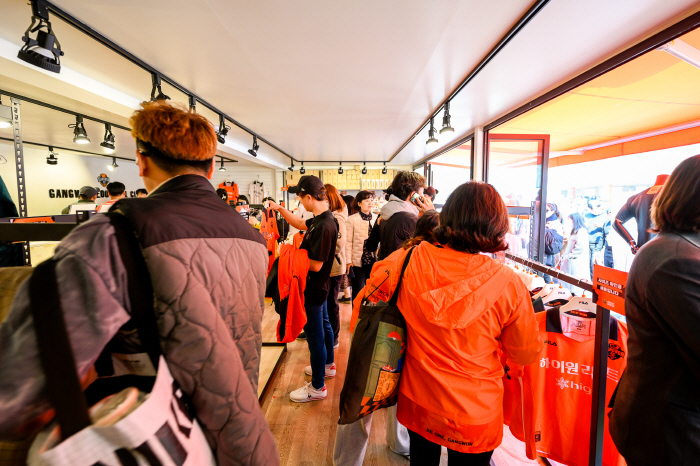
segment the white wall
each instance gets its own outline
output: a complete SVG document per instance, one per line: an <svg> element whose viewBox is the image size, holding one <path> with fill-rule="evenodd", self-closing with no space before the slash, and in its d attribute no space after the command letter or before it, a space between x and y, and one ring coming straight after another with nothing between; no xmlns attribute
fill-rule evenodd
<svg viewBox="0 0 700 466"><path fill-rule="evenodd" d="M77 190L86 185L98 187L97 177L102 173L107 174L111 181L120 181L126 185L127 193L144 187L135 162L117 161L119 167L111 172L106 168L111 162L110 158L83 156L58 151L58 165L46 165L48 149L24 146L24 157L26 172L27 206L29 216L39 216L60 214L62 209L68 205L76 202L77 198L49 198L49 190ZM15 161L12 155L13 149L11 144L3 142L0 145L0 152L9 162L5 164L0 164L0 174L16 204L19 209ZM107 199L98 199L98 203L103 202Z"/></svg>

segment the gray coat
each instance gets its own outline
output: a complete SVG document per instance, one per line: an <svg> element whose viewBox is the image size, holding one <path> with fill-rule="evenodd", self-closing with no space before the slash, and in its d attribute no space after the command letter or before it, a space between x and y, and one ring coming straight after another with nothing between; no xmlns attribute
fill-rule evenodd
<svg viewBox="0 0 700 466"><path fill-rule="evenodd" d="M664 465L687 466L700 464L700 337L700 234L682 236L670 233L661 233L641 249L633 262L628 279L625 301L625 309L629 330L627 368L619 384L610 423L610 432L615 444L630 466L647 465Z"/></svg>
<svg viewBox="0 0 700 466"><path fill-rule="evenodd" d="M280 461L277 447L258 403L257 388L261 346L261 327L268 256L263 237L236 212L220 200L210 183L203 176L183 175L167 181L144 199L124 199L113 206L129 218L139 238L153 282L161 346L172 375L191 400L192 405L220 465L275 465ZM107 217L99 215L72 231L56 249L58 284L67 327L80 376L86 375L105 346L130 318L125 270L121 261L113 229ZM7 319L0 327L0 440L18 435L18 427L48 410L44 377L40 364L29 304L28 283L24 282L17 292Z"/></svg>

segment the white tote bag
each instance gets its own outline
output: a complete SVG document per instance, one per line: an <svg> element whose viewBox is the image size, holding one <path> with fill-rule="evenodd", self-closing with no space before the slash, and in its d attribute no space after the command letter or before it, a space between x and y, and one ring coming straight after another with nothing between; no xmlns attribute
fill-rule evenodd
<svg viewBox="0 0 700 466"><path fill-rule="evenodd" d="M56 261L50 259L37 266L29 282L31 306L42 368L45 374L49 399L56 412L56 424L61 428L48 427L38 436L29 452L28 464L53 466L207 466L217 464L198 421L190 414L185 397L169 370L160 348L156 318L153 307L154 299L150 276L136 237L126 217L115 213L107 213L116 231L121 258L126 271L131 314L130 322L138 331L144 353L132 355L131 360L141 358L150 369L150 374L156 373L154 384L148 396L132 387L106 398L95 405L89 413L85 395L82 390L63 315L56 278ZM89 414L96 415L98 411L105 416L98 416L94 424Z"/></svg>

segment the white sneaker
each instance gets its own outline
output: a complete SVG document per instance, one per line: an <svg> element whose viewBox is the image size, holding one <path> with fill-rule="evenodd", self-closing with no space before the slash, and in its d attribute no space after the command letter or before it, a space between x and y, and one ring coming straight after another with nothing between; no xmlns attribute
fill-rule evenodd
<svg viewBox="0 0 700 466"><path fill-rule="evenodd" d="M335 363L329 365L325 365L325 378L334 378L336 375L336 367ZM306 366L305 369L305 373L310 376L312 376L312 370L311 366Z"/></svg>
<svg viewBox="0 0 700 466"><path fill-rule="evenodd" d="M314 388L310 381L302 387L290 393L290 400L294 402L301 403L312 401L321 400L325 399L327 396L327 387L324 385L323 389L318 390Z"/></svg>

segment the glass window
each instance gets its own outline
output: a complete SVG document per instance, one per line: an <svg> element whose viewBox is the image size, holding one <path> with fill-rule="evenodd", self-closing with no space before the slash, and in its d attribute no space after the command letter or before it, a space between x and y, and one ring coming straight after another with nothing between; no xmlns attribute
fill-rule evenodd
<svg viewBox="0 0 700 466"><path fill-rule="evenodd" d="M434 201L438 208L443 205L451 193L460 185L469 181L471 177L472 141L470 140L446 153L427 162L430 166L432 177L432 186L436 188L438 192Z"/></svg>

